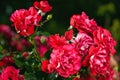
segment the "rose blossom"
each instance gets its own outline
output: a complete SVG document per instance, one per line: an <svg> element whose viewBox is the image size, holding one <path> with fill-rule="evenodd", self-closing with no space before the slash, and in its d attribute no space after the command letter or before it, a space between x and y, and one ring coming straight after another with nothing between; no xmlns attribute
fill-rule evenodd
<svg viewBox="0 0 120 80"><path fill-rule="evenodd" d="M15 35L8 25L2 24L0 24L0 34L3 34L7 39L11 40L11 38Z"/></svg>
<svg viewBox="0 0 120 80"><path fill-rule="evenodd" d="M6 65L1 59L0 62L0 69L2 69L2 67L6 66Z"/></svg>
<svg viewBox="0 0 120 80"><path fill-rule="evenodd" d="M39 21L40 21L42 17L41 17L40 13L39 15L37 11L34 7L30 7L29 10L22 9L18 10L17 10L11 15L10 19L13 23L13 25L14 25L17 32L24 36L28 36L34 33L34 26L37 26Z"/></svg>
<svg viewBox="0 0 120 80"><path fill-rule="evenodd" d="M13 65L15 62L13 58L13 55L8 56L2 57L4 58L0 61L3 61L5 65Z"/></svg>
<svg viewBox="0 0 120 80"><path fill-rule="evenodd" d="M89 52L90 52L91 55L90 58L89 62L91 74L94 75L100 74L104 75L106 72L110 67L110 54L108 53L110 53L108 48L107 47L103 48L102 48L100 44L98 47L91 47Z"/></svg>
<svg viewBox="0 0 120 80"><path fill-rule="evenodd" d="M66 31L64 35L66 39L67 40L71 40L73 36L73 30L72 29L67 31Z"/></svg>
<svg viewBox="0 0 120 80"><path fill-rule="evenodd" d="M116 41L114 40L112 36L108 30L104 29L101 27L98 28L98 29L93 32L94 42L97 44L101 44L106 47L108 47L111 53L113 54L117 51L114 49L115 44L116 46Z"/></svg>
<svg viewBox="0 0 120 80"><path fill-rule="evenodd" d="M104 75L97 75L96 79L97 77L97 80L114 80L114 74L115 76L114 69L113 71L110 67L109 71L108 69Z"/></svg>
<svg viewBox="0 0 120 80"><path fill-rule="evenodd" d="M49 42L50 46L52 46L54 48L60 48L64 45L68 43L67 42L64 36L60 36L59 34L54 34L56 35L51 35L49 38Z"/></svg>
<svg viewBox="0 0 120 80"><path fill-rule="evenodd" d="M73 74L77 73L81 67L81 57L77 54L79 53L75 50L74 46L73 46L69 44L68 45L64 45L60 48L56 49L53 49L52 54L51 52L50 64L52 64L55 69L57 73L63 77L67 77L66 78Z"/></svg>
<svg viewBox="0 0 120 80"><path fill-rule="evenodd" d="M79 32L75 38L74 42L73 43L78 51L79 51L79 54L84 58L88 53L89 47L93 44L93 40L90 36L85 33L81 32Z"/></svg>
<svg viewBox="0 0 120 80"><path fill-rule="evenodd" d="M43 60L42 62L42 66L41 67L42 71L48 73L52 73L54 70L54 66L53 68L52 64L50 64L48 60Z"/></svg>
<svg viewBox="0 0 120 80"><path fill-rule="evenodd" d="M1 76L1 80L20 80L18 79L19 77L19 70L14 68L13 66L10 66L6 67L6 68L2 70Z"/></svg>
<svg viewBox="0 0 120 80"><path fill-rule="evenodd" d="M92 18L90 21L89 17L84 13L86 12L82 12L82 14L81 15L77 14L72 16L70 19L70 25L74 28L75 28L79 31L83 31L89 33L87 32L92 33L96 28L97 30L97 24Z"/></svg>
<svg viewBox="0 0 120 80"><path fill-rule="evenodd" d="M52 8L49 4L47 0L43 0L39 2L37 1L35 1L33 5L34 5L35 8L39 9L43 12L49 12Z"/></svg>
<svg viewBox="0 0 120 80"><path fill-rule="evenodd" d="M7 56L8 51L7 50L3 50L1 54L2 55L3 55L0 60L0 68L7 66L14 65L15 63L14 59L13 58L13 53L11 53L8 55Z"/></svg>

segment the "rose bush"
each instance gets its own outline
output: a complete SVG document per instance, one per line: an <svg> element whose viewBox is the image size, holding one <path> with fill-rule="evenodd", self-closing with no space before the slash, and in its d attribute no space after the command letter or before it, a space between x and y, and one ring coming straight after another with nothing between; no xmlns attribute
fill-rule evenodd
<svg viewBox="0 0 120 80"><path fill-rule="evenodd" d="M105 29L98 25L94 19L89 19L89 18L85 12L82 12L82 14L74 14L70 19L70 26L63 35L58 34L60 33L52 34L42 31L41 27L48 21L50 20L52 16L47 12L50 12L52 8L52 7L47 0L42 0L40 1L35 1L32 6L28 9L21 9L17 10L11 14L10 21L12 22L12 26L13 26L17 33L13 32L7 25L0 25L0 37L2 37L1 41L2 41L0 48L0 80L59 80L110 80L114 80L114 73L115 73L110 63L110 58L114 55L116 51L114 47L116 46L116 42L109 31ZM47 13L47 16L45 16L46 14Z"/></svg>

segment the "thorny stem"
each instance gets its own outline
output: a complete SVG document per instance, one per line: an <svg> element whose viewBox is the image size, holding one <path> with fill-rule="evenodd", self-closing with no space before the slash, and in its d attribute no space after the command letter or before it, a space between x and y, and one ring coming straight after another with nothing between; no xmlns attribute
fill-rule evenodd
<svg viewBox="0 0 120 80"><path fill-rule="evenodd" d="M42 27L48 20L46 20L42 22L38 25L38 27Z"/></svg>
<svg viewBox="0 0 120 80"><path fill-rule="evenodd" d="M46 17L48 18L39 24L41 25L37 25L40 26L41 28L41 26L51 19L52 19L52 14L50 14Z"/></svg>

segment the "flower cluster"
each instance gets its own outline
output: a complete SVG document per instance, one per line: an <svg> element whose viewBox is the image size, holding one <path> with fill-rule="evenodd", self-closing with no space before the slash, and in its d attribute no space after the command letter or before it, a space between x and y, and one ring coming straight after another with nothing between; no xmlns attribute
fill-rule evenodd
<svg viewBox="0 0 120 80"><path fill-rule="evenodd" d="M11 15L10 19L13 23L13 25L14 25L17 32L18 33L19 33L24 36L28 36L33 34L34 32L35 25L36 26L38 26L38 24L41 20L44 13L45 15L45 12L49 12L52 8L48 3L48 1L43 1L45 0L39 2L35 2L34 4L34 8L33 6L28 9L30 10L23 9L17 10Z"/></svg>
<svg viewBox="0 0 120 80"><path fill-rule="evenodd" d="M77 14L78 15L73 15L70 20L70 26L69 30L65 32L65 35L61 36L58 34L54 34L56 35L49 36L49 44L51 45L52 49L52 54L51 52L49 63L45 64L46 62L45 63L44 61L42 66L48 65L46 67L47 68L43 68L43 71L46 72L46 69L48 73L52 73L54 71L56 72L63 77L67 77L66 78L74 74L78 73L81 75L80 71L85 67L89 69L89 74L87 74L92 76L90 77L95 77L99 78L99 80L101 80L100 77L101 79L102 76L103 80L108 80L109 77L111 79L109 80L113 80L113 74L111 74L110 60L110 56L115 53L115 51L114 47L116 44L116 42L112 37L109 31L97 25L97 23L92 19L91 21L88 17L83 11L81 15ZM76 28L78 32L75 34L73 30L75 28ZM48 66L49 65L52 65L52 67Z"/></svg>
<svg viewBox="0 0 120 80"><path fill-rule="evenodd" d="M0 25L0 34L5 37L6 40L8 40L8 44L13 48L5 49L0 48L2 57L0 59L0 67L1 71L0 76L0 80L32 80L36 80L40 79L45 80L53 78L52 80L59 77L60 78L69 78L75 80L114 80L114 71L111 66L110 63L110 57L116 53L116 51L114 48L116 44L116 42L113 38L110 32L107 30L98 25L94 19L89 19L89 18L84 11L82 14L74 14L70 19L70 26L66 32L62 35L58 34L59 33L52 35L45 35L45 33L41 31L41 32L37 31L48 19L49 21L48 17L45 21L42 22L44 16L47 12L51 11L52 7L50 5L47 0L41 0L40 2L36 1L34 3L27 11L27 9L23 9L17 10L11 15L10 19L18 34L14 33L7 25ZM46 75L49 75L48 78L46 78ZM23 37L20 36L22 35Z"/></svg>

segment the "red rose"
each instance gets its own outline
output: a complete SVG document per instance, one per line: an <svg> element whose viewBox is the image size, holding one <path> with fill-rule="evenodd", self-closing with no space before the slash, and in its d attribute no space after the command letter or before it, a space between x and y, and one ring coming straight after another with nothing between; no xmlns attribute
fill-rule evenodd
<svg viewBox="0 0 120 80"><path fill-rule="evenodd" d="M90 47L93 43L93 39L88 35L86 33L80 32L79 32L75 38L74 43L73 41L73 46L74 44L77 50L78 50L80 55L84 58L88 53Z"/></svg>
<svg viewBox="0 0 120 80"><path fill-rule="evenodd" d="M73 36L73 30L72 29L65 32L65 36L66 40L71 40Z"/></svg>
<svg viewBox="0 0 120 80"><path fill-rule="evenodd" d="M1 80L19 80L19 70L14 68L13 66L10 66L6 67L6 68L2 70L1 76Z"/></svg>
<svg viewBox="0 0 120 80"><path fill-rule="evenodd" d="M67 42L64 36L59 36L59 34L54 34L56 35L51 35L49 38L49 42L50 46L52 46L54 48L62 48L60 47L64 45L67 44Z"/></svg>
<svg viewBox="0 0 120 80"><path fill-rule="evenodd" d="M56 49L53 49L52 54L51 52L50 65L51 63L59 75L63 76L61 77L66 77L66 78L73 74L77 73L81 67L81 58L78 54L78 53L73 46L69 44L70 45L65 45L60 48Z"/></svg>
<svg viewBox="0 0 120 80"><path fill-rule="evenodd" d="M115 76L114 72L115 74L114 70L110 69L109 70L108 69L104 75L99 75L95 78L98 80L114 80L114 74Z"/></svg>
<svg viewBox="0 0 120 80"><path fill-rule="evenodd" d="M11 30L9 26L4 24L1 24L0 27L0 34L3 34L7 39L11 40L11 39L14 35L14 34Z"/></svg>
<svg viewBox="0 0 120 80"><path fill-rule="evenodd" d="M117 51L114 49L115 44L116 46L116 41L114 40L112 36L108 30L104 29L101 27L98 28L98 29L93 32L94 42L97 44L102 44L104 48L105 47L108 47L111 53L113 54Z"/></svg>
<svg viewBox="0 0 120 80"><path fill-rule="evenodd" d="M81 15L77 14L72 16L70 19L70 25L74 28L75 28L79 31L83 31L88 33L92 33L96 28L97 30L97 23L92 19L90 20L86 14L85 15L85 11L84 13L83 11Z"/></svg>
<svg viewBox="0 0 120 80"><path fill-rule="evenodd" d="M15 63L13 59L13 55L9 55L11 56L6 56L0 61L3 61L6 66L9 65L13 65Z"/></svg>
<svg viewBox="0 0 120 80"><path fill-rule="evenodd" d="M0 69L2 69L2 67L6 66L6 65L1 59L0 62Z"/></svg>
<svg viewBox="0 0 120 80"><path fill-rule="evenodd" d="M17 32L24 36L28 36L34 33L34 26L37 26L39 21L40 21L42 17L40 17L42 16L38 14L36 9L34 7L30 7L29 10L22 9L18 10L17 10L11 15L10 19L13 23L13 25L14 25Z"/></svg>
<svg viewBox="0 0 120 80"><path fill-rule="evenodd" d="M107 48L103 48L99 45L98 47L91 47L90 52L91 55L90 58L89 62L91 74L96 76L98 74L102 74L103 75L109 70L110 66L110 54L108 53L110 53L108 48L106 47Z"/></svg>
<svg viewBox="0 0 120 80"><path fill-rule="evenodd" d="M48 73L52 73L54 70L53 66L50 64L48 60L44 60L43 62L42 60L42 66L41 67L42 71Z"/></svg>
<svg viewBox="0 0 120 80"><path fill-rule="evenodd" d="M39 5L40 5L38 1L35 1L33 4L35 8L39 9Z"/></svg>
<svg viewBox="0 0 120 80"><path fill-rule="evenodd" d="M49 4L47 0L43 0L39 2L37 1L35 1L33 5L34 5L35 8L39 9L43 12L47 12L51 11L52 8Z"/></svg>

